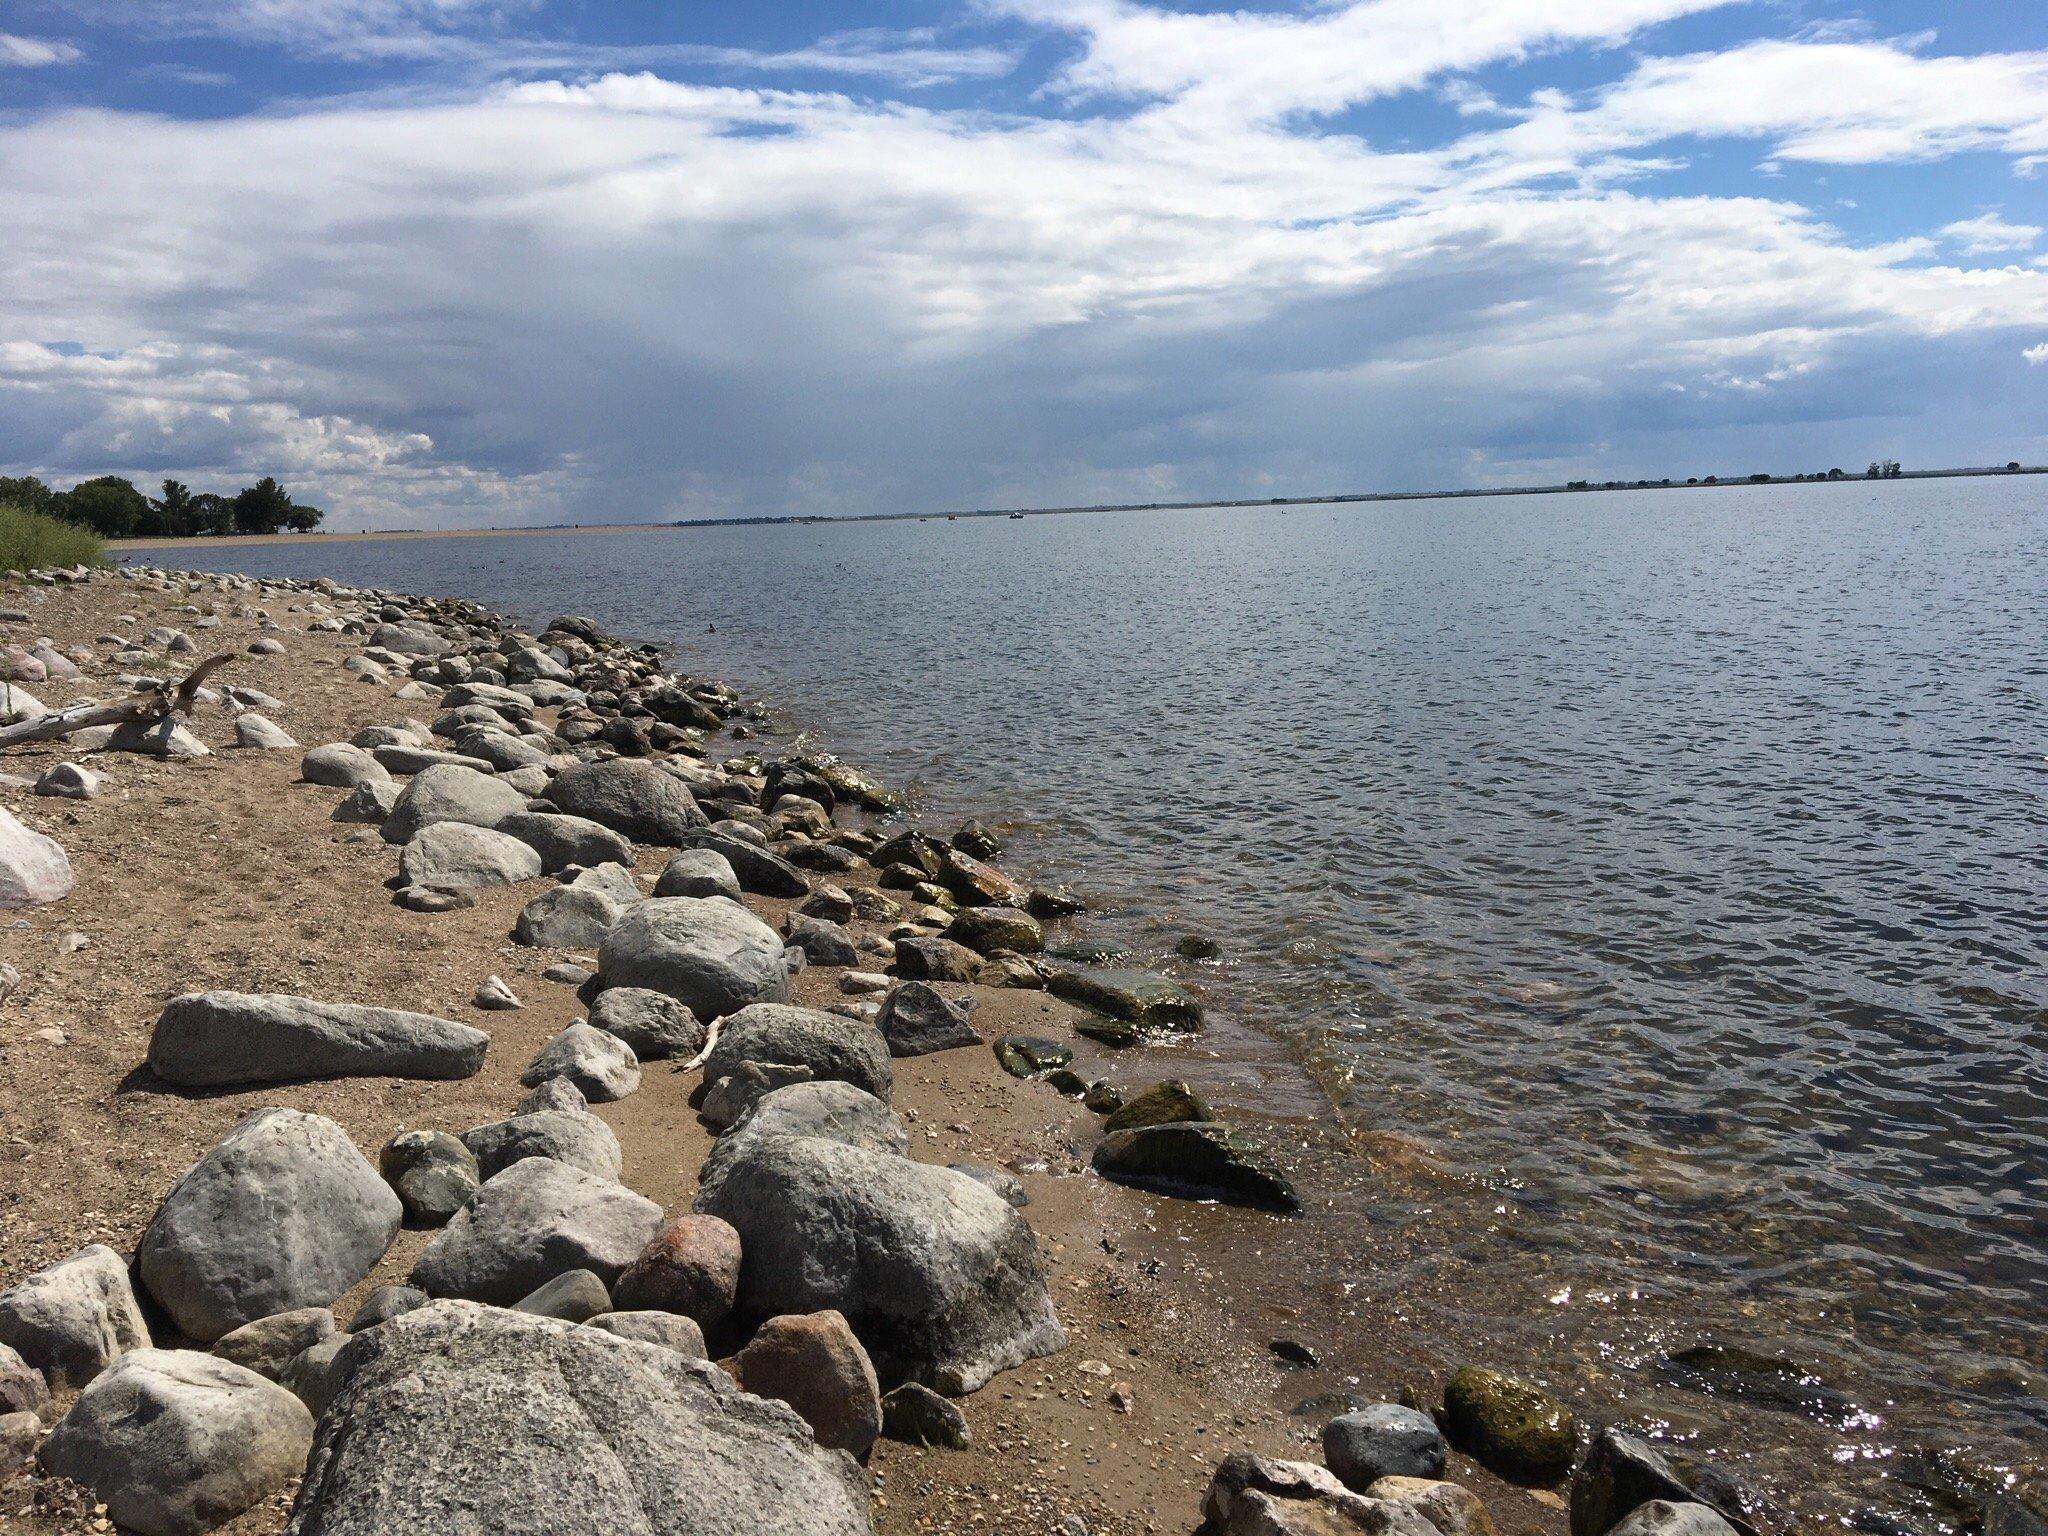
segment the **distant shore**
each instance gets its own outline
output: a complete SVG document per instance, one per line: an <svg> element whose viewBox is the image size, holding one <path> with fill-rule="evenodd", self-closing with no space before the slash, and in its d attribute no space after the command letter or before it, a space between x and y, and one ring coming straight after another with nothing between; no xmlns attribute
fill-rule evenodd
<svg viewBox="0 0 2048 1536"><path fill-rule="evenodd" d="M1139 511L1234 510L1525 496L1597 494L1612 491L1706 490L1763 485L1869 485L1914 480L2048 475L2048 465L2013 465L1901 471L1885 476L1845 473L1835 478L1819 474L1586 482L1506 487L1351 493L1203 501L1175 501L864 514L841 516L793 514L592 525L572 524L518 527L376 530L282 534L112 539L107 546L116 552L192 548L227 548L251 545L328 544L377 540L632 533L671 529L1031 517Z"/></svg>

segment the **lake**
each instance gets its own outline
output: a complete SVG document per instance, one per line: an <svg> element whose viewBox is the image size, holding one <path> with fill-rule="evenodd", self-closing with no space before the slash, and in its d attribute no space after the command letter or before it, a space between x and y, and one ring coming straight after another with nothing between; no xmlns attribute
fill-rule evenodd
<svg viewBox="0 0 2048 1536"><path fill-rule="evenodd" d="M1330 1120L1356 1152L1303 1170L1347 1192L1307 1251L1400 1304L1407 1326L1489 1344L1509 1364L1572 1350L1580 1377L1675 1433L1728 1421L1730 1391L1744 1402L1743 1449L1771 1476L1778 1445L1868 1483L1924 1440L2002 1459L2038 1451L2048 1413L2048 480L2028 478L1599 494L1222 512L1170 512L183 550L148 559L468 596L539 620L565 610L676 648L678 663L767 697L784 721L901 787L940 825L978 814L1008 838L1007 866L1090 898L1080 930L1184 978L1207 996L1219 1026L1187 1065L1240 1114L1280 1127ZM1769 1383L1679 1371L1665 1357L1706 1339L1793 1362ZM1944 1511L1894 1476L1864 1524L1940 1525ZM1216 962L1179 961L1171 946L1192 931L1222 944Z"/></svg>

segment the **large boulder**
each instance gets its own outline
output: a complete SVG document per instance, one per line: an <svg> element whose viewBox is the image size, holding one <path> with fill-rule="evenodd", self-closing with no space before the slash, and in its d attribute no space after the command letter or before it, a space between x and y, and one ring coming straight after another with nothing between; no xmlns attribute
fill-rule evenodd
<svg viewBox="0 0 2048 1536"><path fill-rule="evenodd" d="M717 1366L608 1329L445 1301L410 1313L352 1339L335 1364L341 1383L322 1420L288 1528L289 1536L388 1536L394 1532L490 1533L494 1536L560 1536L573 1532L623 1533L627 1536L703 1536L742 1531L773 1531L779 1536L870 1536L867 1490L854 1460L820 1446L794 1410L739 1389Z"/></svg>
<svg viewBox="0 0 2048 1536"><path fill-rule="evenodd" d="M489 774L453 763L435 763L418 772L401 792L382 828L386 842L407 844L423 829L446 821L487 828L526 810L526 796Z"/></svg>
<svg viewBox="0 0 2048 1536"><path fill-rule="evenodd" d="M138 1244L137 1267L145 1286L188 1337L207 1343L254 1319L304 1306L328 1305L364 1277L383 1255L403 1220L400 1200L334 1121L290 1109L270 1107L248 1115L179 1179L160 1205Z"/></svg>
<svg viewBox="0 0 2048 1536"><path fill-rule="evenodd" d="M150 1347L150 1332L132 1289L126 1264L111 1248L93 1243L54 1265L30 1275L0 1293L0 1341L59 1387L79 1387L97 1376L126 1351Z"/></svg>
<svg viewBox="0 0 2048 1536"><path fill-rule="evenodd" d="M352 790L366 784L388 784L392 782L392 774L365 749L350 743L337 742L314 747L302 759L302 776L307 782Z"/></svg>
<svg viewBox="0 0 2048 1536"><path fill-rule="evenodd" d="M724 896L737 901L741 897L742 889L731 863L723 854L708 848L686 848L676 852L664 868L656 883L654 894L661 897L678 896L704 897Z"/></svg>
<svg viewBox="0 0 2048 1536"><path fill-rule="evenodd" d="M611 1285L662 1227L661 1207L615 1182L544 1156L516 1161L488 1181L427 1247L411 1271L410 1282L434 1297L459 1297L509 1307L558 1274L577 1269L590 1269Z"/></svg>
<svg viewBox="0 0 2048 1536"><path fill-rule="evenodd" d="M409 887L446 891L513 885L541 876L541 857L526 843L490 828L445 820L424 828L405 845L400 858L401 881Z"/></svg>
<svg viewBox="0 0 2048 1536"><path fill-rule="evenodd" d="M718 853L726 860L743 890L751 893L780 898L802 897L808 891L808 881L793 865L763 846L715 828L705 827L688 832L676 846Z"/></svg>
<svg viewBox="0 0 2048 1536"><path fill-rule="evenodd" d="M1052 1309L1031 1229L1005 1201L965 1174L815 1137L763 1136L730 1164L715 1185L698 1193L697 1210L723 1217L740 1233L743 1258L738 1310L752 1318L836 1309L846 1315L886 1383L914 1380L954 1396L975 1390L997 1372L1063 1348L1066 1340Z"/></svg>
<svg viewBox="0 0 2048 1536"><path fill-rule="evenodd" d="M482 1065L490 1037L481 1030L438 1017L358 1004L324 1002L290 995L215 991L182 995L165 1006L155 1026L146 1061L161 1079L184 1087L358 1076L385 1076L450 1080L473 1076Z"/></svg>
<svg viewBox="0 0 2048 1536"><path fill-rule="evenodd" d="M699 1171L700 1189L710 1189L721 1180L726 1170L762 1139L778 1136L814 1137L873 1151L903 1156L909 1151L908 1125L885 1101L847 1082L831 1080L798 1082L760 1095L715 1142Z"/></svg>
<svg viewBox="0 0 2048 1536"><path fill-rule="evenodd" d="M313 1439L313 1419L295 1395L244 1366L198 1352L140 1349L124 1355L85 1390L40 1448L42 1470L89 1488L120 1527L147 1536L198 1536L250 1509L300 1474Z"/></svg>
<svg viewBox="0 0 2048 1536"><path fill-rule="evenodd" d="M704 1064L704 1080L711 1083L737 1070L742 1062L794 1064L809 1067L813 1079L833 1079L849 1083L884 1100L893 1088L890 1049L880 1032L866 1021L785 1004L756 1003L728 1016L717 1042Z"/></svg>
<svg viewBox="0 0 2048 1536"><path fill-rule="evenodd" d="M521 1160L533 1157L550 1158L605 1179L617 1180L623 1166L620 1145L610 1127L596 1115L572 1110L545 1110L525 1113L475 1127L461 1135L461 1143L470 1151L483 1178L488 1179Z"/></svg>
<svg viewBox="0 0 2048 1536"><path fill-rule="evenodd" d="M587 868L608 863L630 866L634 858L630 842L619 833L584 817L523 811L499 821L495 829L528 843L541 856L544 872L553 874L573 864Z"/></svg>
<svg viewBox="0 0 2048 1536"><path fill-rule="evenodd" d="M74 879L64 850L54 839L30 829L4 808L0 808L0 908L13 908L45 904L61 900L71 892Z"/></svg>
<svg viewBox="0 0 2048 1536"><path fill-rule="evenodd" d="M689 832L706 824L706 819L688 790L679 780L642 761L622 758L573 766L554 778L544 797L569 814L586 818L637 842L678 847Z"/></svg>
<svg viewBox="0 0 2048 1536"><path fill-rule="evenodd" d="M672 996L707 1022L759 1002L786 1002L790 990L783 943L772 928L741 906L724 898L650 898L624 917L607 935L599 953L599 976L603 987L639 987Z"/></svg>

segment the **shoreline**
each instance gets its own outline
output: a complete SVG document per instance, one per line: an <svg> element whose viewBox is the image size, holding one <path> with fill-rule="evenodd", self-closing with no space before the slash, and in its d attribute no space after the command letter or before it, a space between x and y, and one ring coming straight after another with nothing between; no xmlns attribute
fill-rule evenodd
<svg viewBox="0 0 2048 1536"><path fill-rule="evenodd" d="M171 1182L248 1111L280 1105L332 1118L367 1157L400 1129L487 1124L513 1109L520 1067L557 1030L583 1013L572 991L539 975L561 952L506 944L505 935L537 884L477 891L475 906L429 915L394 906L386 887L394 849L329 816L342 792L299 782L299 752L234 749L235 721L203 708L188 725L212 755L181 763L49 744L9 752L12 772L80 760L105 780L95 798L73 802L9 793L11 809L67 846L79 885L66 901L26 910L3 950L22 978L9 1005L21 1025L0 1044L0 1088L20 1113L0 1190L0 1286L98 1240L130 1254ZM1216 1255L1284 1242L1287 1218L1131 1190L1087 1171L1100 1115L1043 1083L1005 1076L987 1047L899 1059L894 1102L921 1162L982 1161L1016 1173L1067 1348L1005 1372L962 1402L975 1444L958 1453L879 1442L866 1468L879 1532L1054 1530L1070 1516L1096 1536L1193 1528L1215 1463L1234 1450L1316 1461L1315 1424L1275 1409L1317 1382L1267 1348L1285 1323L1243 1311L1215 1287ZM493 1038L482 1072L461 1082L342 1078L182 1093L137 1067L167 997L212 986L399 1007L481 1025ZM363 637L306 632L303 587L198 575L165 593L148 591L147 578L111 576L22 598L34 629L69 645L118 629L216 619L194 650L235 649L234 680L283 700L274 717L307 748L435 705L393 698L402 671L371 687L343 668ZM672 1213L688 1209L692 1170L712 1141L688 1103L695 1076L649 1061L637 1092L595 1107L621 1146L623 1179ZM1076 1050L1077 1066L1142 1088L1150 1073L1071 1031L1082 1012L1038 989L948 986L975 999L978 1032L1053 1035ZM1451 1474L1482 1495L1502 1536L1562 1530L1555 1496L1519 1490L1459 1456ZM67 1486L33 1475L0 1491L31 1532L89 1530L97 1515ZM344 1320L373 1285L401 1280L433 1232L408 1229L333 1308ZM844 1001L829 969L814 965L793 978L794 1001L816 1007ZM469 999L486 974L505 976L524 1008L483 1013ZM282 1529L285 1493L220 1528L245 1536ZM52 707L107 685L91 676L40 690ZM748 907L778 923L792 903L748 895ZM664 850L635 849L642 883L661 870ZM249 657L242 647L270 637L284 654ZM260 606L275 613L275 628L243 613Z"/></svg>

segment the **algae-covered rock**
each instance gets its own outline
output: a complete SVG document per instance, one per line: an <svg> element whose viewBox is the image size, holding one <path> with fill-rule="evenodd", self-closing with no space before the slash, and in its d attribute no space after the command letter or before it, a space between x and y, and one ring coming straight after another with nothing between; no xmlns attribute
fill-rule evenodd
<svg viewBox="0 0 2048 1536"><path fill-rule="evenodd" d="M1264 1165L1256 1148L1221 1123L1175 1122L1110 1133L1098 1145L1092 1159L1096 1171L1114 1181L1185 1198L1209 1199L1287 1213L1301 1209L1299 1199L1287 1178Z"/></svg>
<svg viewBox="0 0 2048 1536"><path fill-rule="evenodd" d="M1110 969L1058 972L1052 976L1047 986L1058 997L1150 1031L1195 1031L1202 1027L1204 1010L1192 994L1171 980L1137 969Z"/></svg>
<svg viewBox="0 0 2048 1536"><path fill-rule="evenodd" d="M1073 1051L1059 1043L1039 1037L1011 1035L1002 1037L993 1043L993 1052L1000 1065L1012 1076L1027 1079L1068 1064L1073 1060Z"/></svg>
<svg viewBox="0 0 2048 1536"><path fill-rule="evenodd" d="M1549 1393L1529 1382L1481 1367L1464 1367L1453 1376L1445 1388L1443 1426L1451 1443L1504 1478L1533 1485L1551 1485L1569 1474L1577 1447L1578 1425L1575 1416Z"/></svg>
<svg viewBox="0 0 2048 1536"><path fill-rule="evenodd" d="M1044 945L1043 929L1035 918L1012 907L969 907L960 913L947 930L947 938L985 955L1001 950L1025 954L1041 951Z"/></svg>
<svg viewBox="0 0 2048 1536"><path fill-rule="evenodd" d="M1183 1080L1167 1080L1154 1085L1114 1110L1104 1123L1104 1132L1115 1132L1177 1122L1214 1122L1217 1118L1204 1098Z"/></svg>

